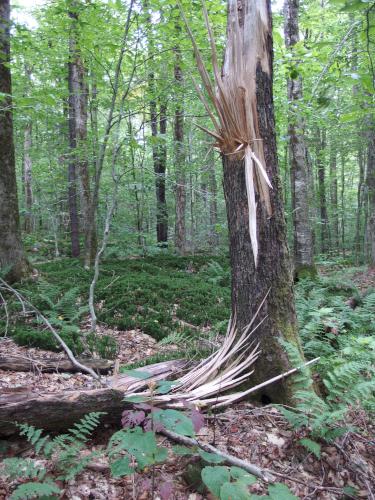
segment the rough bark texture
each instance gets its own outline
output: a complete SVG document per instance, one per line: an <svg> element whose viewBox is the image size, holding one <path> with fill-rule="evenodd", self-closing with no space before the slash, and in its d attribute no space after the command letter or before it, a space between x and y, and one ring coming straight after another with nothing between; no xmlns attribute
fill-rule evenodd
<svg viewBox="0 0 375 500"><path fill-rule="evenodd" d="M73 257L78 257L80 254L79 227L78 201L77 198L77 182L76 161L75 156L73 153L76 147L76 140L75 121L73 101L73 67L70 61L68 64L68 85L69 91L68 110L69 145L71 154L69 155L68 174L68 198L70 221L71 253Z"/></svg>
<svg viewBox="0 0 375 500"><path fill-rule="evenodd" d="M255 322L265 319L253 336L260 341L262 353L256 364L253 383L257 383L288 370L291 368L288 358L278 340L284 339L298 346L298 341L294 303L292 276L286 238L286 229L283 210L281 190L278 171L272 91L272 33L270 3L265 0L248 0L239 5L240 26L242 31L250 30L263 38L258 42L256 57L250 53L249 60L255 60L256 68L256 86L253 98L256 111L256 129L263 148L266 169L273 186L270 194L272 211L270 218L263 203L259 202L257 206L258 238L259 249L258 264L255 268L249 232L249 221L248 202L245 184L244 160L238 155L223 155L224 185L228 221L232 278L232 314L236 317L237 325L240 330L248 325L269 290L269 295ZM261 396L264 401L290 402L293 394L293 382L289 380L277 386L266 388ZM237 6L236 0L229 0L230 7ZM248 52L256 50L255 46L247 45ZM228 60L225 70L231 71ZM232 14L230 10L228 17L228 25Z"/></svg>
<svg viewBox="0 0 375 500"><path fill-rule="evenodd" d="M335 144L331 143L330 148L330 192L331 210L332 218L331 216L332 228L332 241L333 249L336 253L338 251L339 233L338 206L338 193L337 170L337 152Z"/></svg>
<svg viewBox="0 0 375 500"><path fill-rule="evenodd" d="M326 187L324 156L324 152L326 145L326 132L323 128L321 132L318 128L317 132L316 157L318 176L318 182L319 190L318 188L319 200L320 220L321 232L320 230L321 242L320 249L323 254L329 250L328 214L327 210Z"/></svg>
<svg viewBox="0 0 375 500"><path fill-rule="evenodd" d="M79 19L78 9L79 5L76 1L72 1L69 16L71 20L71 30L69 42L69 112L71 160L75 162L75 169L79 179L79 186L80 202L82 218L82 226L84 237L84 261L85 267L89 268L96 254L95 213L92 209L91 202L90 182L87 155L87 120L88 116L87 111L88 98L87 73L83 60L79 45L78 23Z"/></svg>
<svg viewBox="0 0 375 500"><path fill-rule="evenodd" d="M39 359L30 359L17 356L0 356L0 369L3 370L19 371L24 372L28 371L43 372L78 372L82 371L74 365L68 360L59 358ZM94 370L100 373L107 373L114 366L114 362L109 360L95 359L84 359L77 358L77 361Z"/></svg>
<svg viewBox="0 0 375 500"><path fill-rule="evenodd" d="M313 237L311 225L309 204L310 198L307 151L304 135L304 121L298 108L298 104L302 97L302 78L297 75L288 78L287 84L289 107L288 125L290 170L291 176L292 210L294 233L294 262L296 278L316 273L313 255ZM285 44L288 49L292 49L299 40L299 31L298 16L299 0L285 0L284 7L284 22Z"/></svg>
<svg viewBox="0 0 375 500"><path fill-rule="evenodd" d="M355 250L356 254L356 262L358 263L362 261L363 240L362 223L363 204L364 192L364 156L360 148L358 152L359 176L357 192L357 204L356 225L356 229L354 245Z"/></svg>
<svg viewBox="0 0 375 500"><path fill-rule="evenodd" d="M218 245L218 234L216 228L218 218L217 197L217 185L215 167L215 160L214 153L213 151L212 156L209 160L208 168L209 182L209 241L210 245L214 248Z"/></svg>
<svg viewBox="0 0 375 500"><path fill-rule="evenodd" d="M111 387L88 390L76 390L42 394L38 391L20 390L11 390L0 394L0 435L9 435L19 432L14 422L25 423L47 430L58 431L68 428L89 412L98 411L107 412L102 421L113 423L120 423L121 414L127 405L124 401L124 396L126 392L140 389L148 384L150 379L142 380L126 375L112 376L109 382ZM147 371L153 380L162 380L171 377L176 378L181 374L181 370L186 366L186 361L178 360L173 360L145 367L142 371Z"/></svg>
<svg viewBox="0 0 375 500"><path fill-rule="evenodd" d="M176 59L174 69L174 76L177 89L178 102L176 106L175 114L174 127L175 157L176 185L175 194L176 198L175 205L176 210L175 233L175 246L179 254L184 255L186 252L186 223L185 219L186 209L186 187L185 164L184 131L184 117L183 100L182 88L183 82L183 76L181 66L181 53L178 46L174 50Z"/></svg>
<svg viewBox="0 0 375 500"><path fill-rule="evenodd" d="M0 0L0 93L6 97L0 97L0 270L7 270L6 277L7 281L17 281L28 272L28 264L23 251L20 229L17 191L13 134L12 100L11 76L9 65L10 57L10 34L9 30L10 10L9 0Z"/></svg>
<svg viewBox="0 0 375 500"><path fill-rule="evenodd" d="M32 162L30 152L32 145L32 122L28 119L24 132L23 164L24 192L25 211L24 222L24 229L26 233L31 233L33 229L33 224L32 207L33 203L32 182Z"/></svg>

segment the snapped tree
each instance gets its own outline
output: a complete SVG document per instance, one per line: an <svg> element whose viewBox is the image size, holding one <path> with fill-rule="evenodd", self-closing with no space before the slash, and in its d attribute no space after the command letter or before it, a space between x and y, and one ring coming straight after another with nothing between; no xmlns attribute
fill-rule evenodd
<svg viewBox="0 0 375 500"><path fill-rule="evenodd" d="M228 0L227 39L223 69L219 72L216 48L205 5L203 8L211 46L212 62L216 86L215 90L193 35L188 28L193 43L199 71L206 91L215 110L215 115L197 83L196 89L214 125L215 131L206 131L216 139L215 147L221 152L223 164L223 183L227 212L232 280L232 314L240 333L249 324L266 297L257 317L260 323L253 337L260 342L262 354L257 361L252 383L256 383L290 369L290 362L279 340L286 340L299 348L294 302L292 277L287 242L277 158L272 87L272 25L270 4L268 0L247 0L239 3L235 0ZM280 385L266 388L261 396L264 401L290 402L294 393L293 381L287 380Z"/></svg>

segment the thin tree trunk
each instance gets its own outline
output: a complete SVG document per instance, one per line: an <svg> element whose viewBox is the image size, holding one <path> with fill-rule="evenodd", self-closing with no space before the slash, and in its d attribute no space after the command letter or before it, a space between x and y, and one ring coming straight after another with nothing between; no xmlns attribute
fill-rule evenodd
<svg viewBox="0 0 375 500"><path fill-rule="evenodd" d="M363 258L363 244L362 223L363 201L364 179L364 159L361 149L358 152L359 176L357 192L357 204L356 225L356 229L354 245L357 265L361 262Z"/></svg>
<svg viewBox="0 0 375 500"><path fill-rule="evenodd" d="M28 120L24 132L23 165L24 189L25 210L24 225L24 229L26 233L31 233L33 229L33 224L32 207L33 203L32 182L32 162L30 152L32 145L32 124L31 120Z"/></svg>
<svg viewBox="0 0 375 500"><path fill-rule="evenodd" d="M292 75L287 81L289 108L288 125L290 170L291 176L292 210L294 231L294 256L295 274L296 278L309 274L316 274L313 256L313 241L310 217L309 197L309 180L307 160L307 148L304 136L304 121L298 108L299 103L302 99L302 78L298 75ZM288 49L292 49L299 40L298 9L300 0L285 0L284 7L284 22L285 44Z"/></svg>
<svg viewBox="0 0 375 500"><path fill-rule="evenodd" d="M338 205L338 193L337 170L337 152L335 144L331 143L330 148L330 199L331 203L332 223L332 239L333 249L335 253L338 251L339 235Z"/></svg>
<svg viewBox="0 0 375 500"><path fill-rule="evenodd" d="M367 135L368 139L367 160L367 170L366 183L368 198L368 211L369 215L368 219L367 240L369 250L368 257L368 262L371 267L375 267L375 122L369 119Z"/></svg>
<svg viewBox="0 0 375 500"><path fill-rule="evenodd" d="M345 156L343 152L341 155L341 239L342 253L345 258L346 251L345 246Z"/></svg>
<svg viewBox="0 0 375 500"><path fill-rule="evenodd" d="M317 133L317 144L316 157L318 176L318 182L319 188L318 192L319 196L320 221L321 229L320 234L321 238L320 243L320 250L324 255L329 249L328 219L327 207L326 192L325 170L324 157L324 153L326 145L326 132L324 128L321 132L318 128Z"/></svg>
<svg viewBox="0 0 375 500"><path fill-rule="evenodd" d="M232 278L232 314L236 319L239 332L249 324L263 300L267 298L257 317L256 322L263 321L254 334L254 340L259 341L262 354L256 364L252 382L257 383L291 368L288 357L280 343L281 339L287 340L299 348L294 301L292 276L286 238L286 230L277 158L272 90L272 31L270 1L264 0L247 0L239 4L234 0L229 0L228 33L233 25L237 9L239 20L240 32L237 36L243 37L249 43L245 44L246 52L242 56L248 65L253 65L255 77L255 87L249 81L249 89L254 107L254 128L259 139L256 150L264 154L265 166L273 187L270 193L272 213L270 217L263 202L259 200L257 204L258 251L258 262L255 266L249 230L249 219L248 200L245 179L245 162L241 154L223 154L224 190L227 210ZM266 387L260 398L265 402L291 402L293 394L293 383L285 380L282 385L276 388ZM227 52L223 72L224 78L232 71L234 62L229 60Z"/></svg>
<svg viewBox="0 0 375 500"><path fill-rule="evenodd" d="M217 248L218 242L218 234L216 228L218 218L217 199L217 185L215 167L215 157L213 151L210 159L209 160L208 165L209 173L208 171L209 179L209 242L214 251L216 246Z"/></svg>
<svg viewBox="0 0 375 500"><path fill-rule="evenodd" d="M175 112L174 129L175 155L176 186L175 193L176 198L175 205L176 213L175 244L177 252L181 255L186 254L186 223L185 219L186 209L186 193L185 158L184 135L184 120L183 97L182 87L183 85L183 76L181 66L181 52L178 46L174 48L175 58L174 74L177 98L177 103Z"/></svg>
<svg viewBox="0 0 375 500"><path fill-rule="evenodd" d="M10 65L10 7L9 0L0 0L0 95L3 95L0 99L0 223L0 270L5 271L5 277L9 282L17 281L28 273L29 267L24 252L21 239L16 178L15 156L13 137L12 92Z"/></svg>

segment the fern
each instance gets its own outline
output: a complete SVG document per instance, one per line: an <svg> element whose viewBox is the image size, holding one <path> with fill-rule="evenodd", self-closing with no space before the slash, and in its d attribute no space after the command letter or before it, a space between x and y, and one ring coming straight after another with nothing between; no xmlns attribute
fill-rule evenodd
<svg viewBox="0 0 375 500"><path fill-rule="evenodd" d="M40 483L38 482L30 482L19 485L10 497L10 500L24 500L36 498L56 498L60 494L60 490L56 484L47 482Z"/></svg>
<svg viewBox="0 0 375 500"><path fill-rule="evenodd" d="M59 435L52 439L50 436L42 436L43 431L27 424L20 424L21 435L25 436L28 441L33 445L36 453L41 454L48 458L53 454L57 454L57 467L63 474L58 478L68 480L72 479L81 472L97 453L94 452L83 457L80 456L80 452L85 448L85 445L100 421L100 417L105 413L101 412L93 412L85 416L68 431L68 433ZM35 477L28 474L24 477ZM16 464L17 460L13 463Z"/></svg>
<svg viewBox="0 0 375 500"><path fill-rule="evenodd" d="M4 472L9 478L14 479L21 476L26 479L34 479L43 480L46 474L45 468L35 463L32 459L14 458L3 459Z"/></svg>

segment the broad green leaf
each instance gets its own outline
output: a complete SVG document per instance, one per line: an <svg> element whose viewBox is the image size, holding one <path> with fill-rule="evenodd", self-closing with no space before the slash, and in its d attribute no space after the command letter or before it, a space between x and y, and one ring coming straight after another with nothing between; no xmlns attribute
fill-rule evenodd
<svg viewBox="0 0 375 500"><path fill-rule="evenodd" d="M257 481L256 477L242 469L234 466L230 468L230 473L232 478L235 479L239 480L244 483L248 485L252 485L253 484Z"/></svg>
<svg viewBox="0 0 375 500"><path fill-rule="evenodd" d="M123 370L122 373L131 377L143 380L150 378L152 375L150 372L138 370Z"/></svg>
<svg viewBox="0 0 375 500"><path fill-rule="evenodd" d="M191 419L186 416L183 412L171 409L158 411L154 413L154 420L161 423L166 429L177 433L186 436L194 436L194 428Z"/></svg>
<svg viewBox="0 0 375 500"><path fill-rule="evenodd" d="M284 484L280 483L276 483L276 484L271 485L268 487L268 491L269 495L272 500L298 500L298 498L292 494L289 488Z"/></svg>
<svg viewBox="0 0 375 500"><path fill-rule="evenodd" d="M218 497L220 497L220 491L223 484L230 481L230 476L229 472L228 467L220 466L209 466L202 469L201 476L203 482L212 493Z"/></svg>
<svg viewBox="0 0 375 500"><path fill-rule="evenodd" d="M245 484L239 481L231 483L227 482L222 485L220 489L220 500L250 500L251 498L250 494L247 489Z"/></svg>
<svg viewBox="0 0 375 500"><path fill-rule="evenodd" d="M134 473L134 469L129 465L130 463L129 457L125 456L116 460L112 463L110 467L112 476L115 477L119 477L127 475Z"/></svg>
<svg viewBox="0 0 375 500"><path fill-rule="evenodd" d="M210 453L202 450L199 450L199 454L202 458L204 460L209 463L221 463L225 460L224 459L223 457L219 455L214 453Z"/></svg>

